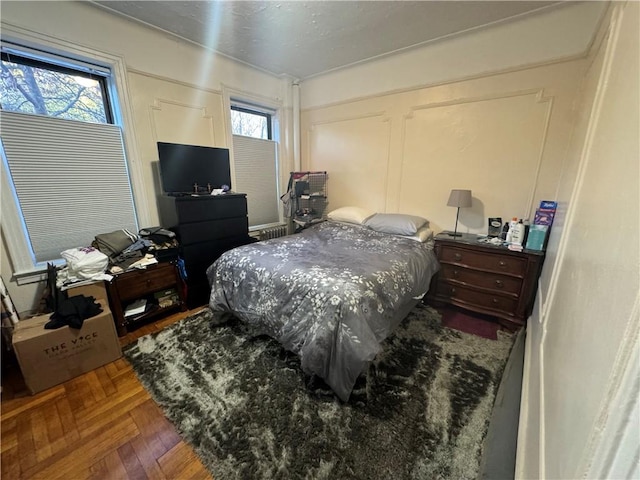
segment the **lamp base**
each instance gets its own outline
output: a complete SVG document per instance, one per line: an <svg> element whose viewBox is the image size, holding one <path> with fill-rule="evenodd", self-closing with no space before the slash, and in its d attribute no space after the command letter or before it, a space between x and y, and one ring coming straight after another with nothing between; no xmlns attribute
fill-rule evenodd
<svg viewBox="0 0 640 480"><path fill-rule="evenodd" d="M464 235L461 233L447 232L447 235L451 237L461 237Z"/></svg>

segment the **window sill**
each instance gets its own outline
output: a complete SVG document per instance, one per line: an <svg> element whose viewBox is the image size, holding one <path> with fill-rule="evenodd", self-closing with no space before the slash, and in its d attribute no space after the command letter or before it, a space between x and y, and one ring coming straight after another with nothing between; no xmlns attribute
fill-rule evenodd
<svg viewBox="0 0 640 480"><path fill-rule="evenodd" d="M47 279L47 270L45 269L43 270L39 269L38 270L15 272L14 271L13 278L19 286L46 281Z"/></svg>

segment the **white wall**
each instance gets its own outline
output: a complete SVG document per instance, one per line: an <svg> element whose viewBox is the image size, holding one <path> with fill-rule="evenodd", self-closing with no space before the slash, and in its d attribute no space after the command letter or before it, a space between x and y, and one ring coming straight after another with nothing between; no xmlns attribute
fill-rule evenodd
<svg viewBox="0 0 640 480"><path fill-rule="evenodd" d="M629 478L634 470L637 474L638 424L630 423L635 406L621 392L637 396L638 362L638 316L640 283L639 186L640 131L639 6L637 2L616 5L604 27L605 38L595 53L583 83L577 124L558 192L561 207L553 229L541 285L550 292L545 303L540 301L530 322L526 366L526 385L520 426L518 478Z"/></svg>
<svg viewBox="0 0 640 480"><path fill-rule="evenodd" d="M534 65L543 65L560 59L565 60L581 57L588 48L608 2L591 1L587 2L568 2L523 18L502 22L461 35L443 39L387 57L321 75L304 81L301 90L301 106L306 109L382 94L448 83L452 80L456 81L486 76L496 72L511 70Z"/></svg>
<svg viewBox="0 0 640 480"><path fill-rule="evenodd" d="M630 478L637 471L638 425L632 423L635 403L624 394L638 395L639 232L639 144L638 2L616 4L601 26L610 35L599 34L592 50L590 41L584 42L585 53L567 61L524 68L502 64L500 52L490 52L489 64L502 73L463 69L465 47L474 52L475 39L495 31L479 32L413 52L317 77L302 84L302 168L328 170L330 208L352 204L383 211L421 214L430 219L435 231L453 227L455 211L445 206L450 188L471 188L474 194L474 208L460 211L463 231L486 232L486 216L530 215L540 199L557 199L560 203L546 258L533 316L529 323L516 478ZM531 40L527 35L502 44L509 51ZM439 57L437 75L419 66ZM536 23L538 31L555 39L555 30ZM561 26L569 31L577 18L566 18ZM585 8L602 10L603 4L580 5Z"/></svg>
<svg viewBox="0 0 640 480"><path fill-rule="evenodd" d="M279 110L282 142L279 154L283 172L290 172L293 164L291 152L291 86L288 80L271 76L169 35L108 13L85 2L2 2L2 36L60 51L70 47L87 53L96 52L118 59L125 66L119 93L125 115L124 138L132 177L133 189L141 227L159 224L155 197L158 192L156 168L157 157L156 142L161 141L231 147L228 109L230 92L264 103ZM36 307L42 285L37 283L18 286L12 277L16 260L11 258L3 230L0 272L19 313Z"/></svg>
<svg viewBox="0 0 640 480"><path fill-rule="evenodd" d="M573 109L576 92L587 64L583 58L520 69L510 68L502 73L480 74L461 80L453 78L437 85L427 85L335 102L335 93L328 94L326 105L303 109L301 125L302 169L329 171L329 209L350 205L368 207L376 211L410 213L427 217L434 232L454 228L456 210L446 205L450 189L471 189L474 197L472 208L460 210L459 230L467 232L487 233L487 217L531 218L540 201L555 199L573 126ZM395 58L376 62L377 73L402 71L404 66ZM362 81L358 67L354 67L354 76L349 80L343 71L345 90ZM470 49L476 44L476 36L484 33L464 35ZM314 92L325 91L320 77L313 80ZM406 59L408 70L418 59ZM429 58L430 48L423 48L422 53ZM307 81L300 87L306 93Z"/></svg>
<svg viewBox="0 0 640 480"><path fill-rule="evenodd" d="M461 209L459 229L468 232L487 232L487 217L531 218L540 200L555 198L572 129L574 99L586 65L584 58L606 5L601 2L578 2L541 12L534 15L429 44L423 47L312 78L301 84L302 119L301 123L302 169L329 171L329 209L350 205L365 206L377 211L412 213L428 218L434 231L454 228L456 210L446 206L450 190L456 188L471 189L474 197L472 209Z"/></svg>

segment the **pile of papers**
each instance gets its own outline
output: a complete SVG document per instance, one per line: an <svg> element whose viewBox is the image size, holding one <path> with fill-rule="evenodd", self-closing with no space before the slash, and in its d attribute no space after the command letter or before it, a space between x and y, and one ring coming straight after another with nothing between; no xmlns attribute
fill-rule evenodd
<svg viewBox="0 0 640 480"><path fill-rule="evenodd" d="M146 311L147 299L141 298L126 307L124 313L124 317L129 317L142 314Z"/></svg>

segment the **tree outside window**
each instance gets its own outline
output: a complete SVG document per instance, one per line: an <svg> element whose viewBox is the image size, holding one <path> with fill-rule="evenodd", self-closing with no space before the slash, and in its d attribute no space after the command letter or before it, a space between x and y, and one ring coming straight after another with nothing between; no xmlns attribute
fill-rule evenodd
<svg viewBox="0 0 640 480"><path fill-rule="evenodd" d="M271 124L272 122L271 114L262 112L248 108L232 105L231 112L232 134L256 138L271 140L272 136Z"/></svg>
<svg viewBox="0 0 640 480"><path fill-rule="evenodd" d="M43 115L66 119L97 123L112 123L106 108L105 82L103 78L64 68L57 69L48 65L43 67L39 62L3 53L0 74L0 105L3 110Z"/></svg>

